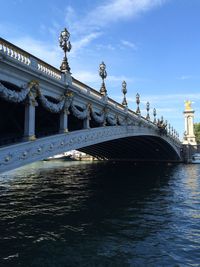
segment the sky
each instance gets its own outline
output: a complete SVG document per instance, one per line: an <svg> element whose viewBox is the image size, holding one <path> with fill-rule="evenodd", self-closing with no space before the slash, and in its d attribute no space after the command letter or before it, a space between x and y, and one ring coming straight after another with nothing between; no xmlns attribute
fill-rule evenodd
<svg viewBox="0 0 200 267"><path fill-rule="evenodd" d="M108 96L121 103L123 95L121 91L123 79L127 82L127 96L129 109L136 110L135 97L136 93L140 94L142 114L146 115L145 105L148 100L150 104L150 114L152 118L153 107L157 110L158 117L163 116L179 132L181 139L184 131L184 122L183 113L185 100L192 100L192 106L195 111L195 122L200 122L200 18L199 14L200 6L200 0L72 0L0 0L1 7L0 18L0 36L59 69L64 54L59 45L58 39L61 31L66 27L70 33L72 48L68 56L69 63L73 77L98 90L100 89L101 79L98 74L99 64L104 60L108 75L106 79L106 85Z"/></svg>

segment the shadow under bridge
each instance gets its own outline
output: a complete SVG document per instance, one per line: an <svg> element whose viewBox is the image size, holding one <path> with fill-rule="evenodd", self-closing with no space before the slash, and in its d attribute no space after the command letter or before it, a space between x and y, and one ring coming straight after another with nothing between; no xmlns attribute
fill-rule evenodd
<svg viewBox="0 0 200 267"><path fill-rule="evenodd" d="M88 154L94 157L102 159L115 160L119 160L123 161L127 160L136 161L150 161L163 162L161 161L168 162L180 162L180 152L165 140L160 137L156 136L150 136L142 135L140 136L135 136L116 139L103 142L92 145L83 148L77 149L80 151Z"/></svg>

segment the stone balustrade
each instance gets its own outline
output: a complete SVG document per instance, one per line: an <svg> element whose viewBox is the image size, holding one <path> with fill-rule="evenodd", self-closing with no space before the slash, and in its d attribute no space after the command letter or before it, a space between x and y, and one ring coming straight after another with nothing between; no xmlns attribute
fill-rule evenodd
<svg viewBox="0 0 200 267"><path fill-rule="evenodd" d="M30 65L31 64L30 55L24 51L8 42L7 41L0 38L0 51L4 54L26 65Z"/></svg>
<svg viewBox="0 0 200 267"><path fill-rule="evenodd" d="M43 72L45 75L50 76L58 80L61 80L62 72L59 70L41 60L36 57L33 56L27 52L16 46L1 38L0 39L0 52L5 55L15 60L32 68L33 69Z"/></svg>

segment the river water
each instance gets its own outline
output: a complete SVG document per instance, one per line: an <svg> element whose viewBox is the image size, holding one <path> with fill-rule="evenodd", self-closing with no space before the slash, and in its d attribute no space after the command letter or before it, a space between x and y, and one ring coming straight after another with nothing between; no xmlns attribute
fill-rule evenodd
<svg viewBox="0 0 200 267"><path fill-rule="evenodd" d="M17 170L0 175L0 266L47 267L93 267L160 266L200 266L200 165L136 165L132 163L78 162L38 162Z"/></svg>

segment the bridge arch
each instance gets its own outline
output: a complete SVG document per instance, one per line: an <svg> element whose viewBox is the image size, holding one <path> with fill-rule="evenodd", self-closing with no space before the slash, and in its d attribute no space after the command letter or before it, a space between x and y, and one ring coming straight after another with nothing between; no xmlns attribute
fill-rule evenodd
<svg viewBox="0 0 200 267"><path fill-rule="evenodd" d="M130 159L134 160L139 159L147 161L151 160L172 162L177 161L181 161L181 152L179 144L169 140L166 136L161 135L153 129L149 129L142 126L107 126L105 127L100 127L70 132L71 133L59 134L37 139L34 141L20 143L7 147L0 148L0 172L16 168L27 164L36 161L64 152L76 149L104 159Z"/></svg>
<svg viewBox="0 0 200 267"><path fill-rule="evenodd" d="M150 162L159 161L179 161L180 157L179 152L170 144L159 136L143 135L135 135L137 136L126 137L103 142L79 149L80 151L91 155L95 157L104 159L113 160L121 160L142 161L152 161Z"/></svg>

